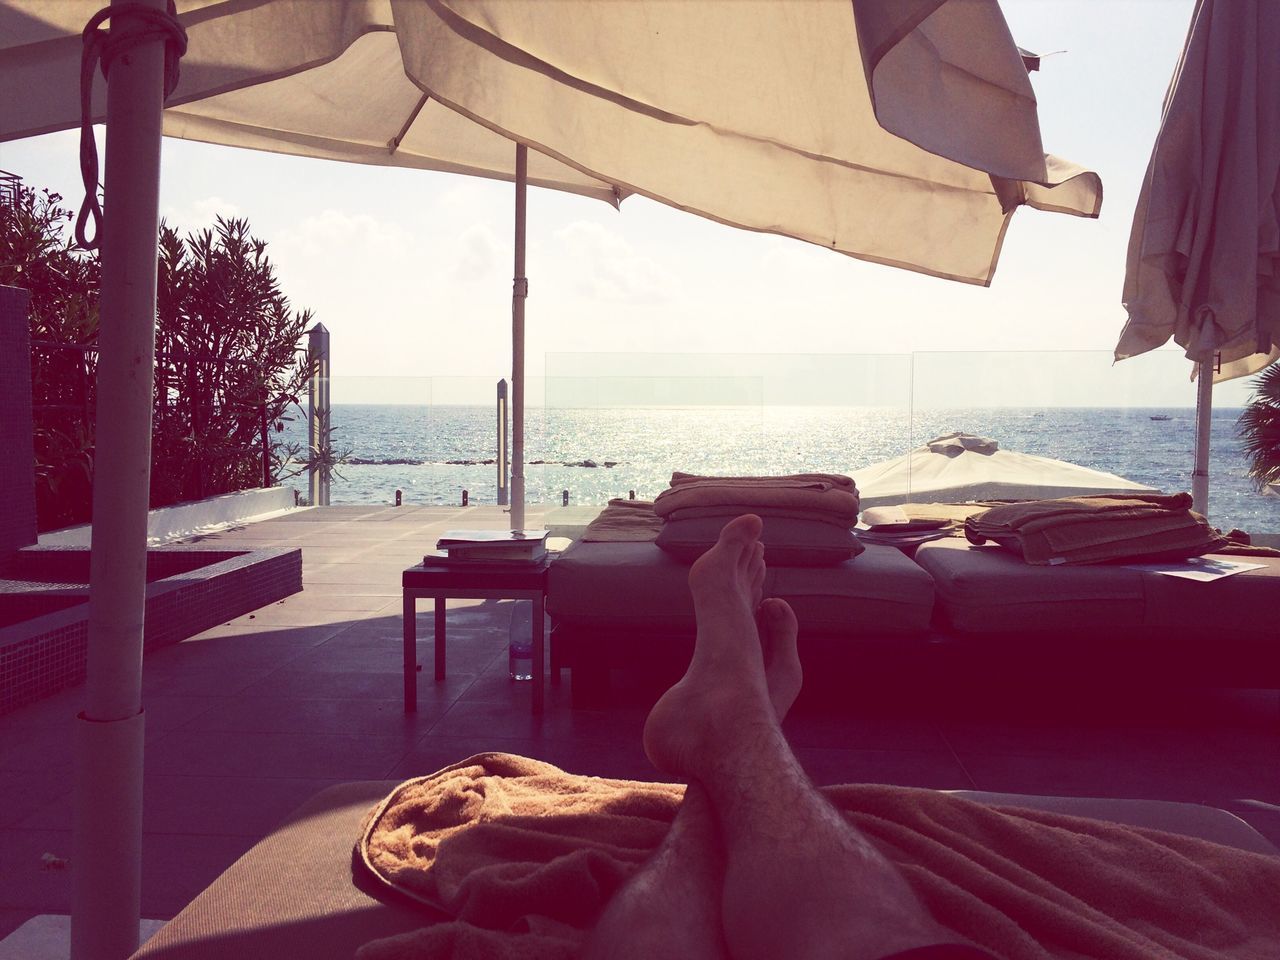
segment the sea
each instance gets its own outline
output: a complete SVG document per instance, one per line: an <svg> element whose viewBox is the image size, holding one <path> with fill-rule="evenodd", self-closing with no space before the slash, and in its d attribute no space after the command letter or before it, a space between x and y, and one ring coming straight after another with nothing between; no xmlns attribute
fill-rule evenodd
<svg viewBox="0 0 1280 960"><path fill-rule="evenodd" d="M651 499L667 487L672 471L728 475L771 475L811 471L847 473L902 454L936 436L959 431L995 438L1003 449L1049 457L1108 472L1169 492L1190 490L1196 415L1191 408L954 408L930 410L877 407L749 406L526 408L526 503L600 505L617 496ZM490 406L344 404L333 406L333 446L344 460L330 486L332 504L391 504L398 489L405 504L460 505L465 493L471 505L497 502L497 421ZM1237 429L1238 407L1213 410L1209 517L1217 528L1280 534L1280 498L1261 493L1250 480ZM305 414L296 414L281 438L305 446ZM307 497L307 480L304 473L285 482Z"/></svg>

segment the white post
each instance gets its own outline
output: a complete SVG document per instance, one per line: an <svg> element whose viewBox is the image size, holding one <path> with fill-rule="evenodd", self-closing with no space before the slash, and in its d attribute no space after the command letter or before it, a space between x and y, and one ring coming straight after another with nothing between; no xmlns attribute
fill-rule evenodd
<svg viewBox="0 0 1280 960"><path fill-rule="evenodd" d="M1200 362L1197 377L1196 430L1194 465L1192 476L1192 509L1201 515L1208 516L1209 494L1209 457L1211 441L1212 386L1217 364L1215 354L1214 358Z"/></svg>
<svg viewBox="0 0 1280 960"><path fill-rule="evenodd" d="M524 421L525 302L528 291L528 283L525 274L527 168L527 146L517 143L516 151L515 240L512 322L513 352L512 361L512 416L513 420L511 470L511 528L517 530L525 528Z"/></svg>
<svg viewBox="0 0 1280 960"><path fill-rule="evenodd" d="M496 391L496 446L497 490L496 503L501 506L507 506L509 502L508 420L508 383L503 379L498 381Z"/></svg>
<svg viewBox="0 0 1280 960"><path fill-rule="evenodd" d="M135 952L139 941L142 807L143 720L140 695L144 625L157 270L158 209L165 43L159 38L135 46L111 64L108 97L98 376L98 409L93 504L86 704L78 719L73 861L72 956L78 960L118 960ZM146 0L150 6L163 10L166 0Z"/></svg>
<svg viewBox="0 0 1280 960"><path fill-rule="evenodd" d="M331 478L328 470L315 464L317 453L327 458L331 451L330 354L330 335L325 326L318 322L308 332L308 355L315 365L308 386L308 448L312 460L308 468L308 498L311 506L329 506Z"/></svg>

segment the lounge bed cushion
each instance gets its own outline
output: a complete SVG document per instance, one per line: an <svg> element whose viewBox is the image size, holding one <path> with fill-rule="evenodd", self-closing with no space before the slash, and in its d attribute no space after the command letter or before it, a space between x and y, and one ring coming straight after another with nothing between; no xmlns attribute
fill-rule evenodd
<svg viewBox="0 0 1280 960"><path fill-rule="evenodd" d="M934 580L938 609L945 623L957 632L969 634L1051 632L1062 629L1121 631L1141 628L1145 604L1141 572L1114 566L1049 567L1029 565L999 545L975 546L955 537L923 543L916 551L915 560Z"/></svg>
<svg viewBox="0 0 1280 960"><path fill-rule="evenodd" d="M829 522L795 517L764 516L761 541L765 544L765 561L772 566L816 566L842 563L859 554L863 547L851 530ZM724 525L739 514L731 513L725 515L666 520L656 540L658 546L679 560L690 563L715 544Z"/></svg>
<svg viewBox="0 0 1280 960"><path fill-rule="evenodd" d="M961 634L1044 634L1068 632L1084 635L1093 632L1151 637L1167 641L1180 637L1204 639L1207 634L1219 638L1214 642L1261 643L1280 641L1274 612L1280 602L1280 560L1270 558L1222 557L1264 564L1261 569L1246 571L1207 584L1112 564L1046 567L1029 565L997 545L975 546L953 537L922 544L915 553L916 562L933 577L939 611L945 624Z"/></svg>
<svg viewBox="0 0 1280 960"><path fill-rule="evenodd" d="M548 576L547 609L555 621L622 630L644 629L693 634L694 614L687 583L689 567L651 543L606 543L578 541L553 562ZM895 548L871 545L859 556L839 564L819 567L770 566L766 576L765 595L786 598L795 609L802 633L849 636L917 636L927 631L933 604L933 585L930 577Z"/></svg>

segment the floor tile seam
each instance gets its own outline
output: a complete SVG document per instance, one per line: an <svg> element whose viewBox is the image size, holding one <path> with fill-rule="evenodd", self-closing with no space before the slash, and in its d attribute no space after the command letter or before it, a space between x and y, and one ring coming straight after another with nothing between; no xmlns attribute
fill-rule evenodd
<svg viewBox="0 0 1280 960"><path fill-rule="evenodd" d="M947 756L959 760L954 751L944 742L930 747L918 746L905 747L899 746L886 746L874 744L862 743L852 746L844 746L819 743L808 743L788 738L789 743L793 750L825 750L848 753L865 753L901 755L905 757L934 756Z"/></svg>
<svg viewBox="0 0 1280 960"><path fill-rule="evenodd" d="M75 743L74 726L67 730L66 742L55 750L39 758L39 765L27 766L17 766L9 760L0 763L0 774L11 773L44 773L57 774L75 770L77 765L74 759ZM175 732L176 728L153 728L153 732L145 734L144 752L158 745Z"/></svg>
<svg viewBox="0 0 1280 960"><path fill-rule="evenodd" d="M544 737L532 733L526 734L503 734L467 733L453 733L428 734L420 738L414 749L427 742L454 741L458 740L500 743L551 744L566 746L580 745L594 747L640 747L639 738L622 740L586 740L578 738Z"/></svg>
<svg viewBox="0 0 1280 960"><path fill-rule="evenodd" d="M174 731L174 738L183 735L189 738L205 738L216 737L222 740L242 739L247 737L260 738L283 738L313 741L324 740L335 743L341 740L352 741L371 747L398 748L405 743L406 737L355 733L336 733L312 731L237 731L215 730ZM148 748L156 746L160 744L149 744ZM202 775L219 776L211 773ZM190 774L198 777L203 774Z"/></svg>
<svg viewBox="0 0 1280 960"><path fill-rule="evenodd" d="M412 537L422 535L422 528L409 530L397 535L394 535L378 544L374 544L357 552L352 555L353 559L344 562L357 562L355 558L367 555L371 551L379 549L385 549L385 544L399 542ZM455 511L450 517L428 523L422 526L432 525L436 523L450 523L461 514ZM321 565L318 569L324 569L336 565L336 561ZM304 560L306 546L303 542ZM355 522L353 520L343 522ZM410 562L409 566L414 565Z"/></svg>
<svg viewBox="0 0 1280 960"><path fill-rule="evenodd" d="M352 737L363 739L391 740L397 738L370 731L360 731L353 733L343 731L316 729L312 727L303 729L247 728L215 727L198 727L179 732L207 735L219 735L227 737L250 736L258 737L270 736L327 737L333 736ZM416 730L405 736L412 738L419 735Z"/></svg>
<svg viewBox="0 0 1280 960"><path fill-rule="evenodd" d="M976 780L946 735L944 730L939 727L936 731L938 735L946 746L947 750L954 761L959 767L963 774L971 789L978 790Z"/></svg>
<svg viewBox="0 0 1280 960"><path fill-rule="evenodd" d="M308 696L288 697L264 695L247 697L248 699L286 703L297 702L312 702L353 701L371 704L393 704L400 708L403 703L403 697L392 696L382 697L352 696ZM224 699L237 699L240 697L228 697Z"/></svg>
<svg viewBox="0 0 1280 960"><path fill-rule="evenodd" d="M462 695L461 693L452 700L444 711L433 721L429 725L426 730L419 738L417 742L419 743L430 735L439 725L454 709L461 701Z"/></svg>
<svg viewBox="0 0 1280 960"><path fill-rule="evenodd" d="M295 651L287 651L288 658L271 662L247 663L239 659L233 654L224 654L228 658L228 662L215 662L195 655L188 661L180 662L176 661L153 665L148 673L144 665L143 679L158 683L170 680L189 678L205 678L212 679L227 672L248 670L252 671L265 670L270 672L310 652L314 647L307 646Z"/></svg>
<svg viewBox="0 0 1280 960"><path fill-rule="evenodd" d="M253 775L242 776L238 775L221 776L206 774L180 773L154 773L144 776L144 790L148 784L154 784L158 781L188 781L193 782L211 780L222 782L229 781L243 781L247 784L266 782L276 785L286 781L295 781L301 784L315 784L317 791L338 783L346 783L347 779L331 777L301 776L286 776L272 777Z"/></svg>
<svg viewBox="0 0 1280 960"><path fill-rule="evenodd" d="M1075 769L1086 769L1097 766L1114 767L1118 758L1113 755L1090 753L1022 753L994 750L973 751L962 749L956 752L957 758L980 763L984 761L1025 761L1032 764L1040 763ZM1210 763L1217 772L1253 773L1254 765L1241 763L1237 758L1219 755L1213 757L1127 754L1123 759L1132 768L1165 771L1193 771L1204 772ZM1271 768L1263 767L1264 772Z"/></svg>
<svg viewBox="0 0 1280 960"><path fill-rule="evenodd" d="M268 669L260 673L250 672L248 679L239 676L231 684L224 687L224 696L235 696L252 686L268 678L276 670ZM153 679L149 682L162 686L176 681L202 679L207 680L216 678L202 677L198 675L182 675L170 678ZM156 695L171 696L181 696L183 692L174 692L170 689ZM148 692L157 692L144 690L144 699ZM194 693L198 696L204 694ZM144 677L144 683L148 682Z"/></svg>

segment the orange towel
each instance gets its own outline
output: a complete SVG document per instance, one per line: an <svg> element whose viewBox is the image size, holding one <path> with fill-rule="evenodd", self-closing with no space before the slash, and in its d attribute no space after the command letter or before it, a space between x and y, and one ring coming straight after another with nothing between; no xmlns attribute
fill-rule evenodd
<svg viewBox="0 0 1280 960"><path fill-rule="evenodd" d="M670 488L660 493L653 503L658 516L665 518L675 511L697 508L717 508L721 513L732 512L741 513L780 510L817 519L829 519L850 528L856 523L859 503L854 481L846 476L830 474L802 474L774 477L702 477L676 472L672 477Z"/></svg>
<svg viewBox="0 0 1280 960"><path fill-rule="evenodd" d="M1203 517L1190 510L1191 496L1184 493L1173 495L1106 495L1074 497L997 505L965 520L965 534L975 545L991 540L1020 555L1026 562L1039 565L1091 563L1129 559L1162 560L1179 559L1213 552L1225 546L1228 541L1214 531Z"/></svg>
<svg viewBox="0 0 1280 960"><path fill-rule="evenodd" d="M1039 811L987 806L935 791L874 785L825 787L826 797L900 869L938 921L1007 960L1154 960L1273 960L1280 955L1280 859L1186 837ZM682 797L681 785L612 780L567 774L544 762L502 754L482 754L400 786L371 814L356 846L357 860L386 886L458 919L363 946L357 960L414 960L460 958L565 960L576 955L609 898L661 841Z"/></svg>

